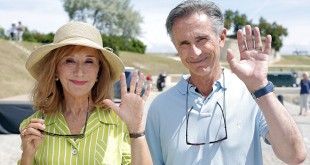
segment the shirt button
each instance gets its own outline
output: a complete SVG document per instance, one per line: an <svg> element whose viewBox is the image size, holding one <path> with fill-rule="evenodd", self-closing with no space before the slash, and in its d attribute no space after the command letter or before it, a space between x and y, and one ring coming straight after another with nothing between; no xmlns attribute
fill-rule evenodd
<svg viewBox="0 0 310 165"><path fill-rule="evenodd" d="M78 151L75 149L73 149L72 152L73 155L76 155Z"/></svg>

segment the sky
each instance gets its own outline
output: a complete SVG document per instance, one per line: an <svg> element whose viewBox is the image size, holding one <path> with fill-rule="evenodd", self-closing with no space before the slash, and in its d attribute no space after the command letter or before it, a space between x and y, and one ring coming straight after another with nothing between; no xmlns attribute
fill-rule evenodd
<svg viewBox="0 0 310 165"><path fill-rule="evenodd" d="M263 17L270 23L276 22L278 24L288 29L288 36L283 38L283 46L280 50L280 54L292 54L294 50L303 51L307 51L310 55L310 33L308 32L310 27L310 14L309 10L310 6L309 0L300 0L296 1L290 0L233 0L214 0L212 1L219 5L223 12L229 9L234 11L238 10L240 14L246 14L248 18L252 20L253 23L258 23L259 18ZM59 27L69 21L68 15L64 10L62 0L0 0L0 26L6 30L10 28L11 23L20 21L31 30L35 30L42 33L56 32ZM134 9L140 13L144 21L141 25L142 33L138 38L144 42L147 46L146 52L151 53L175 53L176 51L167 34L165 28L165 20L171 9L172 9L183 0L131 0L131 4Z"/></svg>

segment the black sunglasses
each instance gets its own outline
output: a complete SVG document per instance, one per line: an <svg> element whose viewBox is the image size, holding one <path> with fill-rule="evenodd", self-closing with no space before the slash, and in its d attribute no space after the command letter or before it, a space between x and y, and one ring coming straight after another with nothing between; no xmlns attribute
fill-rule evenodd
<svg viewBox="0 0 310 165"><path fill-rule="evenodd" d="M39 131L45 135L60 137L64 137L68 138L79 139L84 137L85 135L87 124L88 119L89 107L89 96L88 99L88 106L86 116L85 122L84 129L82 134L61 134L53 133L42 130ZM43 108L42 118L44 121L45 117L44 112L45 112L46 108L46 103L48 99L52 94L48 96L44 101Z"/></svg>
<svg viewBox="0 0 310 165"><path fill-rule="evenodd" d="M225 132L225 136L216 140L210 141L209 140L208 144L217 143L222 141L226 139L227 139L227 133L226 118L226 114L225 116L224 111L226 112L225 99L225 83L224 70L223 72L223 79L224 89L223 104L224 110L223 109L222 107L218 102L216 103L220 108L223 120ZM189 80L187 86L186 101L186 113L187 111L186 118L186 141L187 145L204 145L207 143L205 142L189 142L188 137L188 125L190 114L193 108L193 105L187 113L188 107L188 94Z"/></svg>

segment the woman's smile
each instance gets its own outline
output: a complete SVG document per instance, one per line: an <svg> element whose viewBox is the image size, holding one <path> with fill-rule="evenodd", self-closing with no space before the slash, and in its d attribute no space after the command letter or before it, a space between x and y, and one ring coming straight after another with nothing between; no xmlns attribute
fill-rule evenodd
<svg viewBox="0 0 310 165"><path fill-rule="evenodd" d="M76 85L83 85L87 83L89 81L76 80L71 80L72 83Z"/></svg>

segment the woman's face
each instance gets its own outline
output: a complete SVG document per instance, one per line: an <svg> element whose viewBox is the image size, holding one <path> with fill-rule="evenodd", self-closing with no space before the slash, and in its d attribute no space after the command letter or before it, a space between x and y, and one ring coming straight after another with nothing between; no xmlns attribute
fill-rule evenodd
<svg viewBox="0 0 310 165"><path fill-rule="evenodd" d="M75 48L62 58L57 66L57 71L56 75L59 79L62 85L65 96L71 96L76 98L86 96L90 94L93 87L97 80L99 69L99 55L98 50L92 48L80 46L76 46Z"/></svg>

